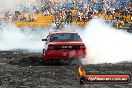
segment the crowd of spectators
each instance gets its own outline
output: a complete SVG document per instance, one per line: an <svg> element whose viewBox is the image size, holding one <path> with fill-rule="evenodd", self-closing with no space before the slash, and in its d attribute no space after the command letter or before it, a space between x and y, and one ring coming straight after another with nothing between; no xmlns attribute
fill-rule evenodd
<svg viewBox="0 0 132 88"><path fill-rule="evenodd" d="M22 12L16 11L14 16L13 17L13 21L18 21L18 16L21 15L20 21L24 22L25 21L27 20L25 16L21 14L26 12L30 13L28 22L29 21L31 22L36 20L35 16L32 14L39 14L40 12L43 13L44 16L50 16L54 15L55 17L55 21L63 22L64 20L67 23L71 23L74 21L72 20L82 21L86 22L93 18L93 14L104 14L104 13L108 15L113 15L115 13L121 13L121 17L119 19L118 15L117 17L114 17L118 20L123 19L123 16L127 15L131 15L132 17L132 1L130 0L67 0L60 2L52 2L49 0L40 0L40 1L39 5L27 7L24 8ZM70 11L72 10L76 10L77 11L76 14L74 14Z"/></svg>

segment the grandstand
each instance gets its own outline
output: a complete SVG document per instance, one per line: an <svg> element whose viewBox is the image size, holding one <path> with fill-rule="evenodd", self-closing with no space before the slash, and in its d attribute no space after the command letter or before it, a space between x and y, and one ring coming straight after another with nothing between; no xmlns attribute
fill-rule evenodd
<svg viewBox="0 0 132 88"><path fill-rule="evenodd" d="M16 25L16 26L21 27L50 27L50 25L54 22L59 23L63 22L68 23L73 23L81 27L84 27L88 22L90 20L95 16L101 18L108 20L117 20L117 23L124 22L123 24L126 23L131 23L132 21L132 12L131 14L132 8L131 9L132 2L129 0L102 0L88 0L87 3L80 2L84 0L80 0L45 0L37 0L38 4L41 1L41 4L33 7L34 13L25 12L21 12L21 14L17 15L18 19L15 21ZM104 1L106 2L103 2ZM44 3L46 4L43 4ZM91 5L93 6L90 6ZM108 7L105 7L106 6Z"/></svg>

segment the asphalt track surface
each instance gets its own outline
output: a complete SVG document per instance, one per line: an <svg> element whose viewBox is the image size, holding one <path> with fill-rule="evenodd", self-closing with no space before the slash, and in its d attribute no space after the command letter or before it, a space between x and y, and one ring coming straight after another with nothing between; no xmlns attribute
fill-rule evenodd
<svg viewBox="0 0 132 88"><path fill-rule="evenodd" d="M24 51L18 50L16 51L0 51L0 88L132 88L132 81L128 84L85 84L83 85L79 84L79 82L77 78L77 75L78 65L73 64L67 65L62 64L64 63L57 63L53 65L50 65L42 63L41 58L42 53L29 53ZM111 64L99 64L93 65L91 64L83 66L86 70L88 74L113 74L111 73L117 74L121 73L122 74L128 74L132 75L132 63L124 62L125 63Z"/></svg>

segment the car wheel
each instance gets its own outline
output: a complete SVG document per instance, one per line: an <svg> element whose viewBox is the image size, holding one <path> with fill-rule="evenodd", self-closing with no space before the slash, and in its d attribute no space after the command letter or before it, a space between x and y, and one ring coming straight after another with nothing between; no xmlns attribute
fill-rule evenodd
<svg viewBox="0 0 132 88"><path fill-rule="evenodd" d="M44 66L46 62L45 62L44 58L41 58L42 63Z"/></svg>
<svg viewBox="0 0 132 88"><path fill-rule="evenodd" d="M41 60L42 60L42 63L45 63L46 62L44 58L45 50L44 48L43 51L43 52Z"/></svg>

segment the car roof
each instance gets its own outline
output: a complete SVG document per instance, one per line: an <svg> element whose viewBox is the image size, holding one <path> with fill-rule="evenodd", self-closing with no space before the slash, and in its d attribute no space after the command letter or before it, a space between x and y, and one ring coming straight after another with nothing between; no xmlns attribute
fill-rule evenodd
<svg viewBox="0 0 132 88"><path fill-rule="evenodd" d="M55 32L50 32L50 34L54 34L61 33L76 33L78 32L70 31L53 31Z"/></svg>

